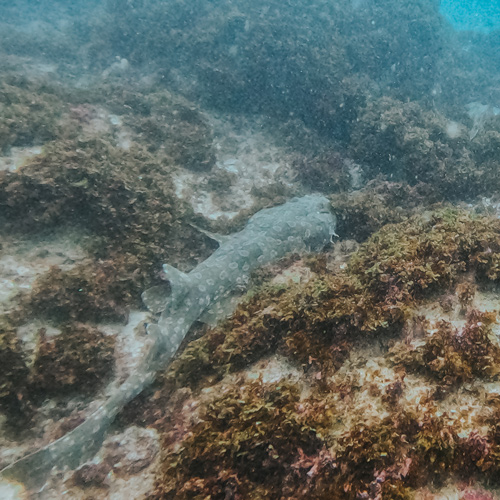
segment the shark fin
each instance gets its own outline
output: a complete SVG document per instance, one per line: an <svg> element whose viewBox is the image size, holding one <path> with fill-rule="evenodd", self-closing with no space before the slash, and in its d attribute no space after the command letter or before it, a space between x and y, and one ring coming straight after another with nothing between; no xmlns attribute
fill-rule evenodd
<svg viewBox="0 0 500 500"><path fill-rule="evenodd" d="M164 264L163 269L164 279L169 282L170 286L167 283L151 287L143 292L141 296L144 303L149 310L154 313L160 313L164 311L171 300L179 300L186 294L191 284L191 280L189 276L168 264Z"/></svg>
<svg viewBox="0 0 500 500"><path fill-rule="evenodd" d="M215 327L220 320L230 317L236 309L242 298L241 296L230 295L221 299L215 303L201 315L198 319L201 322L205 323L211 327Z"/></svg>
<svg viewBox="0 0 500 500"><path fill-rule="evenodd" d="M191 286L192 281L189 275L180 271L174 267L168 264L163 264L164 279L169 282L171 287L172 293L172 297L175 301L179 299L186 295Z"/></svg>
<svg viewBox="0 0 500 500"><path fill-rule="evenodd" d="M169 281L173 291L177 287L186 287L190 283L190 279L188 275L180 271L174 267L168 264L163 264L163 271L165 280Z"/></svg>
<svg viewBox="0 0 500 500"><path fill-rule="evenodd" d="M144 291L141 295L143 302L150 311L155 314L163 312L166 308L169 300L169 288L167 284L165 284L154 286Z"/></svg>
<svg viewBox="0 0 500 500"><path fill-rule="evenodd" d="M191 226L208 237L209 238L215 241L220 245L221 245L228 241L231 237L227 235L223 235L216 233L211 232L201 228L193 224L190 224Z"/></svg>

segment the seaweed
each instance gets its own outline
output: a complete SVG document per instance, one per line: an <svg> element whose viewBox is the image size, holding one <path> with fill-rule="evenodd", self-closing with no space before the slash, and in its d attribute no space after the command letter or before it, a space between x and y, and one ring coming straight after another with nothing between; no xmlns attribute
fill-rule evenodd
<svg viewBox="0 0 500 500"><path fill-rule="evenodd" d="M385 181L377 178L368 182L361 190L337 193L330 196L331 203L337 216L338 225L337 232L345 238L353 238L357 241L363 241L387 224L396 224L406 220L424 207L428 208L434 205L440 200L435 188L426 184L421 183L411 186L403 182L397 182Z"/></svg>
<svg viewBox="0 0 500 500"><path fill-rule="evenodd" d="M471 142L467 126L452 121L438 111L427 109L417 101L403 101L385 96L369 102L361 112L350 138L349 153L366 169L370 178L381 174L389 180L403 181L413 185L424 182L440 193L447 200L471 199L479 195L497 192L499 183L498 172L498 132L494 130L494 124L489 124L484 133L480 134ZM463 120L468 125L468 117Z"/></svg>
<svg viewBox="0 0 500 500"><path fill-rule="evenodd" d="M11 146L29 146L42 144L47 141L54 139L64 132L61 118L66 107L54 91L42 83L29 81L25 79L3 78L0 84L0 152L5 153Z"/></svg>
<svg viewBox="0 0 500 500"><path fill-rule="evenodd" d="M278 493L290 464L299 456L299 449L307 455L322 447L323 440L310 414L306 418L296 411L300 395L299 388L288 382L267 384L257 381L243 388L231 388L223 395L212 399L200 416L199 421L179 448L165 452L161 465L156 491L150 498L190 498L203 495L223 499L229 490L234 495L252 499L256 489L266 498L271 498Z"/></svg>
<svg viewBox="0 0 500 500"><path fill-rule="evenodd" d="M31 377L31 384L45 395L59 396L73 392L88 394L95 392L111 375L114 364L114 357L115 337L104 334L97 329L80 323L74 323L63 326L59 335L49 338L43 328L38 332L39 340L35 355Z"/></svg>
<svg viewBox="0 0 500 500"><path fill-rule="evenodd" d="M33 415L33 410L29 401L29 376L30 372L27 363L27 358L22 348L21 343L17 336L17 331L13 321L5 315L0 315L0 362L2 367L0 379L0 410L6 415L8 422L16 427L25 425Z"/></svg>

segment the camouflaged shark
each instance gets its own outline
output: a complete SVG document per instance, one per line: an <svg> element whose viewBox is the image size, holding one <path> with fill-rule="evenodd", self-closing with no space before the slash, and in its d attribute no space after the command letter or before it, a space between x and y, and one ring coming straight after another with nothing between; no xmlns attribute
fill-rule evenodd
<svg viewBox="0 0 500 500"><path fill-rule="evenodd" d="M324 196L314 194L291 200L280 206L261 210L251 217L242 231L228 236L209 235L219 241L219 248L187 275L168 265L164 266L165 277L170 282L171 294L167 295L163 287L155 287L143 293L143 300L150 310L161 313L158 323L149 325L147 330L150 337L150 350L138 367L108 400L82 424L55 442L17 461L0 471L0 476L18 480L31 487L43 480L53 467L77 467L82 461L91 457L100 446L109 426L124 406L154 381L157 372L166 368L176 353L194 322L198 320L212 324L229 313L234 306L233 293L235 289L243 289L248 282L253 270L291 252L319 251L335 236L336 218L331 212L330 203Z"/></svg>

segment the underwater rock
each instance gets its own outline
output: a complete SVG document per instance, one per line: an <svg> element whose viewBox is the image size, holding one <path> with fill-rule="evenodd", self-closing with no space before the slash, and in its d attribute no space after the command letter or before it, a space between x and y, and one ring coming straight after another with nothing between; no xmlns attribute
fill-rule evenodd
<svg viewBox="0 0 500 500"><path fill-rule="evenodd" d="M105 440L99 454L99 459L85 464L78 468L74 473L72 478L75 485L85 488L94 486L105 487L109 486L111 475L117 475L121 477L125 477L137 474L151 464L156 458L160 450L158 434L155 430L142 428L133 426L123 432L110 437Z"/></svg>
<svg viewBox="0 0 500 500"><path fill-rule="evenodd" d="M100 487L105 486L108 479L108 475L111 471L111 467L107 463L103 462L98 464L94 463L85 464L76 470L72 478L75 485L85 488L91 486L96 486Z"/></svg>
<svg viewBox="0 0 500 500"><path fill-rule="evenodd" d="M478 102L472 102L466 106L468 114L473 121L473 126L470 132L470 139L473 140L477 134L483 131L486 123L490 118L496 117L500 115L500 108L495 107L491 105L484 105Z"/></svg>
<svg viewBox="0 0 500 500"><path fill-rule="evenodd" d="M6 316L0 315L0 365L2 368L0 374L0 411L6 415L9 422L15 425L25 425L27 420L31 419L32 411L28 399L29 373L26 356L22 349L20 340L18 339L16 329L13 323Z"/></svg>
<svg viewBox="0 0 500 500"><path fill-rule="evenodd" d="M100 453L103 457L103 461L110 465L115 474L126 475L131 475L136 474L151 464L155 459L160 450L158 433L154 430L133 426L121 433L110 437L103 443L103 447Z"/></svg>
<svg viewBox="0 0 500 500"><path fill-rule="evenodd" d="M289 252L307 249L318 250L324 247L335 233L336 222L327 198L317 195L309 195L289 201L283 205L258 212L248 222L244 230L230 236L218 237L221 246L216 252L187 275L169 265L164 264L164 270L172 285L173 291L159 320L158 325L150 324L148 330L150 342L143 357L134 370L105 403L89 416L85 422L60 439L2 469L1 475L7 477L22 477L24 481L34 483L42 481L53 467L79 463L99 445L110 424L125 405L153 382L157 371L169 364L192 325L198 319L210 322L226 313L227 309L220 304L239 286L245 286L245 280L252 270ZM153 310L166 299L154 289L144 294L145 299Z"/></svg>
<svg viewBox="0 0 500 500"><path fill-rule="evenodd" d="M62 124L61 119L65 106L58 96L55 88L51 89L42 83L31 82L23 78L3 78L0 82L0 153L5 153L11 146L35 146L56 138L62 131Z"/></svg>
<svg viewBox="0 0 500 500"><path fill-rule="evenodd" d="M46 393L59 395L63 393L78 391L85 393L93 393L112 373L114 362L114 355L115 337L104 334L97 329L83 324L75 323L62 327L62 332L52 338L47 338L43 329L39 332L39 340L33 365L32 376L32 384L40 390Z"/></svg>

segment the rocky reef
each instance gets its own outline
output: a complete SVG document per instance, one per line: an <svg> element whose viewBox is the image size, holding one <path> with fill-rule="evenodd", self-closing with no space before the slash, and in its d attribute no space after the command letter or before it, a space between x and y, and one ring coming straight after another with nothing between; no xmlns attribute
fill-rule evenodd
<svg viewBox="0 0 500 500"><path fill-rule="evenodd" d="M500 127L496 43L498 36L452 34L439 15L437 1L398 2L357 0L290 2L115 0L60 6L62 18L56 25L40 0L23 25L13 6L3 7L0 55L0 299L0 462L2 466L64 435L84 420L134 367L146 338L144 323L156 320L145 311L140 298L144 289L163 283L163 262L187 271L211 253L217 244L198 228L226 233L239 230L251 214L300 194L318 191L328 196L338 220L339 241L318 255L290 255L257 271L243 301L231 317L213 327L196 324L170 367L158 375L155 385L126 406L98 457L76 470L52 474L40 500L63 496L105 498L208 499L474 500L499 499L500 439L498 288L500 277L500 231L498 195L500 184ZM472 109L485 109L479 120ZM67 229L69 236L53 243Z"/></svg>
<svg viewBox="0 0 500 500"><path fill-rule="evenodd" d="M164 431L164 450L155 494L149 498L192 498L198 496L256 498L420 498L428 484L438 488L457 475L463 479L495 483L496 458L496 397L485 387L498 381L499 342L496 333L496 313L483 298L498 284L497 261L500 250L500 226L497 219L454 209L441 209L395 224L388 224L375 233L352 254L343 273L329 271L325 261L307 260L300 265L309 267L309 278L283 287L276 284L254 290L229 321L190 344L173 364L162 388L175 400L174 386L192 388L182 398L176 417L167 414L151 423ZM265 367L277 355L281 361L281 375L268 373ZM470 390L484 407L460 403ZM255 365L257 380L244 369ZM299 370L287 375L286 365ZM362 356L372 351L371 359Z"/></svg>

